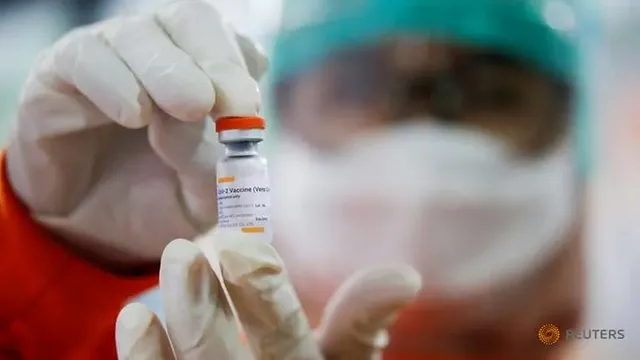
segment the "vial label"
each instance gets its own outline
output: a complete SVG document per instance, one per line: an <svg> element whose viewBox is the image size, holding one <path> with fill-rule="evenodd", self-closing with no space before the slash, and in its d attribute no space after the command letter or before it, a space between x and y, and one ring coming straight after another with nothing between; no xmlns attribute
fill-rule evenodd
<svg viewBox="0 0 640 360"><path fill-rule="evenodd" d="M240 178L232 176L222 176L217 179L218 186L217 190L218 198L218 227L222 228L239 230L245 233L252 233L265 234L270 242L271 231L269 221L270 197L270 192L268 176L265 172L261 174Z"/></svg>

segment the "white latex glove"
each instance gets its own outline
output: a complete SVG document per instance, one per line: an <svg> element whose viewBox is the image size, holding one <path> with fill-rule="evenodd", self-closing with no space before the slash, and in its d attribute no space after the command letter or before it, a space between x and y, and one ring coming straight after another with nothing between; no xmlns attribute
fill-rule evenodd
<svg viewBox="0 0 640 360"><path fill-rule="evenodd" d="M265 70L268 61L251 41L234 33L223 21L220 14L205 1L175 1L151 15L116 19L73 31L42 55L27 82L21 100L17 131L8 148L8 169L10 181L18 195L28 206L36 219L58 232L75 245L88 250L98 257L132 261L157 260L168 242L176 238L191 238L214 225L216 218L216 188L214 168L220 149L208 115L255 115L260 105L260 97L256 81Z"/></svg>
<svg viewBox="0 0 640 360"><path fill-rule="evenodd" d="M420 276L412 268L403 266L374 269L356 274L344 283L329 302L320 329L314 334L311 330L279 256L273 247L248 235L218 232L213 235L217 247L224 287L212 269L203 252L194 243L184 240L177 240L169 244L163 253L160 274L160 285L166 319L166 332L157 317L143 305L138 303L129 304L121 312L117 320L116 339L119 360L179 360L274 359L372 359L379 356L388 339L386 331L400 309L412 302L421 286ZM249 346L243 344L231 304L234 306L247 338Z"/></svg>

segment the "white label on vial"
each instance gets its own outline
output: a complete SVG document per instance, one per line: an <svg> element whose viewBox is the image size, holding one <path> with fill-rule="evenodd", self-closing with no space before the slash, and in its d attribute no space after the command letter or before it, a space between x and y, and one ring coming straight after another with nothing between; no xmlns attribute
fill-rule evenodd
<svg viewBox="0 0 640 360"><path fill-rule="evenodd" d="M266 173L242 178L231 176L226 176L218 177L217 181L218 185L217 191L218 201L218 227L221 228L239 230L245 233L250 233L265 234L270 240L271 232L269 221L270 197L270 191L268 177Z"/></svg>

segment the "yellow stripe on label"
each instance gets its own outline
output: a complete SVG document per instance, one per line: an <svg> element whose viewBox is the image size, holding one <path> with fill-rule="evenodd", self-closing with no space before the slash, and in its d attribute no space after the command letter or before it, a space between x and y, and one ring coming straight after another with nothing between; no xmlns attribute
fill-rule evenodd
<svg viewBox="0 0 640 360"><path fill-rule="evenodd" d="M230 183L235 181L235 177L231 176L225 176L227 177L222 177L218 178L218 183Z"/></svg>
<svg viewBox="0 0 640 360"><path fill-rule="evenodd" d="M242 230L241 231L245 233L263 233L265 232L265 228L263 227L244 227L240 229Z"/></svg>

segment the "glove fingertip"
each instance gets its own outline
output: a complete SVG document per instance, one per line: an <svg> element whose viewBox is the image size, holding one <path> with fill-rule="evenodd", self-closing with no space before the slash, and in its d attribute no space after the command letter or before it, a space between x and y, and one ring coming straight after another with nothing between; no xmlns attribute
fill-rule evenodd
<svg viewBox="0 0 640 360"><path fill-rule="evenodd" d="M356 273L346 281L336 293L354 300L357 299L361 304L363 298L368 305L370 301L372 306L382 303L409 303L413 301L422 287L422 277L415 269L408 265L400 264L374 268L366 269Z"/></svg>
<svg viewBox="0 0 640 360"><path fill-rule="evenodd" d="M369 351L384 348L388 341L386 329L395 319L399 311L413 302L420 291L422 283L422 279L419 273L411 267L406 265L392 265L389 266L365 269L356 273L344 282L332 297L327 306L321 322L321 342L327 351L355 347Z"/></svg>
<svg viewBox="0 0 640 360"><path fill-rule="evenodd" d="M199 256L204 255L198 246L190 241L183 239L177 239L170 242L165 248L161 256L160 279L161 287L166 274L170 275L179 269L188 268L189 264L194 263Z"/></svg>
<svg viewBox="0 0 640 360"><path fill-rule="evenodd" d="M200 251L198 247L190 241L185 239L175 239L168 244L165 248L162 255L162 261L169 260L176 257L181 258L188 258L193 257L198 255Z"/></svg>
<svg viewBox="0 0 640 360"><path fill-rule="evenodd" d="M153 313L144 305L140 303L129 303L120 312L116 320L116 326L115 330L116 340L116 345L119 358L127 358L136 344L142 339L151 327L155 317Z"/></svg>
<svg viewBox="0 0 640 360"><path fill-rule="evenodd" d="M397 287L397 290L412 300L422 288L422 277L419 272L412 267L407 265L398 265L388 269L387 277L385 280L391 288Z"/></svg>
<svg viewBox="0 0 640 360"><path fill-rule="evenodd" d="M115 323L117 324L116 329L117 332L123 331L127 331L147 326L152 321L153 315L149 309L144 304L138 303L129 303L120 312Z"/></svg>

